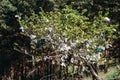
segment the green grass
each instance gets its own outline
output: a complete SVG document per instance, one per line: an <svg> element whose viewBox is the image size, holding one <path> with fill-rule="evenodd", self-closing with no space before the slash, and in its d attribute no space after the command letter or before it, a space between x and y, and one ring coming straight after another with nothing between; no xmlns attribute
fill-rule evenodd
<svg viewBox="0 0 120 80"><path fill-rule="evenodd" d="M102 80L114 80L118 78L119 74L120 71L118 70L116 66L112 67L111 66L106 74L103 73L103 76L101 73L101 77L104 79Z"/></svg>
<svg viewBox="0 0 120 80"><path fill-rule="evenodd" d="M103 70L99 72L100 77L104 80L116 80L119 76L120 78L120 70L118 70L118 69L115 65L110 67L109 68L107 73L103 73L105 72ZM91 76L84 78L84 80L92 80Z"/></svg>

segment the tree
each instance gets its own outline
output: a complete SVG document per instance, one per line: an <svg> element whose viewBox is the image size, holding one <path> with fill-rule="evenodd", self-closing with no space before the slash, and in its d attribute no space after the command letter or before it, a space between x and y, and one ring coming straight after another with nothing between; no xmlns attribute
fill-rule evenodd
<svg viewBox="0 0 120 80"><path fill-rule="evenodd" d="M1 76L5 76L5 74L7 77L9 76L7 75L6 74L8 74L12 77L11 78L15 77L13 75L15 74L15 70L14 72L15 67L13 65L19 66L18 65L20 64L15 64L16 61L19 61L21 65L23 54L20 53L22 52L17 51L20 49L26 47L28 48L30 43L30 38L22 34L21 35L22 31L23 31L19 22L18 19L22 18L21 17L17 15L16 10L17 12L17 7L16 7L8 0L2 0L0 3L0 14L1 14L0 18L1 16L0 21L0 58L1 56L0 63L0 75L1 75L0 77L1 79Z"/></svg>
<svg viewBox="0 0 120 80"><path fill-rule="evenodd" d="M77 11L67 7L65 8L58 12L45 12L42 10L43 11L38 14L40 15L33 14L29 19L25 21L21 21L21 24L23 24L25 28L26 32L27 35L30 30L35 34L35 35L48 41L46 46L45 44L44 48L46 49L45 47L53 46L51 47L54 51L55 49L55 52L60 53L63 55L71 55L69 54L75 55L76 53L77 57L75 57L76 60L83 59L83 63L84 63L90 68L92 75L96 78L94 79L100 80L100 78L94 68L94 63L97 63L101 59L100 54L104 55L103 51L105 50L105 46L108 45L105 42L107 38L112 39L110 40L117 38L115 34L114 36L114 29L118 28L117 27L117 25L113 25L109 24L110 19L108 17L104 17L102 16L102 12L99 12L99 15L95 17L94 18L93 22L89 21L89 18L83 15L85 14L87 10L83 10L82 13L78 13ZM66 64L63 59L63 62L60 64L58 65L66 66ZM78 46L84 46L79 48L78 47ZM46 55L50 55L52 53L50 53Z"/></svg>
<svg viewBox="0 0 120 80"><path fill-rule="evenodd" d="M15 71L14 70L12 65L15 65L12 63L18 63L18 60L22 66L19 66L21 76L25 75L24 71L25 67L26 67L25 62L30 61L25 57L27 56L31 57L30 63L31 62L32 62L34 67L35 60L36 61L36 57L40 57L37 60L38 61L42 59L41 57L45 57L45 58L49 59L54 51L60 56L58 60L63 57L66 58L66 53L71 55L78 54L79 57L71 57L70 60L80 58L78 61L81 60L82 63L89 64L87 65L91 70L91 74L92 72L93 77L99 78L99 77L96 70L92 67L90 66L96 66L92 64L100 61L96 59L101 59L99 55L102 54L103 56L105 46L107 46L111 44L112 43L105 42L105 40L110 39L110 41L114 41L112 40L117 38L119 35L119 30L117 26L117 25L112 24L117 21L119 24L119 1L111 1L109 2L105 0L106 1L90 0L86 1L84 0L78 1L80 0L43 0L45 1L39 0L34 0L30 1L26 0L2 0L0 3L0 15L1 13L0 20L0 58L1 62L6 62L6 64L0 63L1 67L5 67L3 70L0 70L0 74L1 73L5 71L4 69L8 69L11 67L12 68L11 72ZM61 64L59 63L57 64L62 66L66 66L65 60L61 59ZM108 61L109 63L108 55L106 59L107 61L106 67L107 65L108 67ZM23 21L19 22L20 17ZM55 60L57 60L55 55L54 53ZM119 52L118 46L116 47ZM81 56L81 53L85 53L83 54ZM114 6L115 7L110 7L110 6ZM42 53L43 54L38 54L38 53ZM34 72L35 70L31 71ZM8 68L6 66L10 67ZM22 24L23 26L20 25ZM47 49L49 50L44 50Z"/></svg>

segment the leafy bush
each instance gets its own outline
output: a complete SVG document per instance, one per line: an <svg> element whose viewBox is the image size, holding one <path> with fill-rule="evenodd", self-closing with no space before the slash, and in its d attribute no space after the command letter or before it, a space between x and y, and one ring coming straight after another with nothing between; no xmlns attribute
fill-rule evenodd
<svg viewBox="0 0 120 80"><path fill-rule="evenodd" d="M104 50L105 50L106 46L108 47L111 43L109 43L105 40L109 38L110 40L114 39L118 37L114 34L118 25L114 25L110 24L110 19L106 16L108 15L102 16L102 12L99 12L99 15L94 17L94 21L91 22L88 17L84 16L87 10L86 9L81 12L83 13L79 13L75 10L66 6L66 8L64 8L60 11L54 12L44 12L41 8L41 12L38 13L40 14L36 14L33 12L31 17L30 18L26 20L20 21L21 23L24 27L27 35L29 36L32 34L33 34L40 38L46 39L51 43L44 45L44 49L45 47L50 48L48 47L52 46L51 48L56 51L59 51L60 53L63 51L67 51L73 54L77 54L82 53L87 56L93 60L98 61L100 58L100 54L96 55L96 53L98 53ZM82 46L81 43L83 44L82 50L79 49L78 46ZM34 50L36 48L35 44L34 46ZM102 50L97 50L100 49ZM90 57L91 56L93 57Z"/></svg>
<svg viewBox="0 0 120 80"><path fill-rule="evenodd" d="M83 12L82 13L78 13L77 11L67 7L60 11L54 12L45 12L42 10L38 15L33 12L31 17L29 19L21 21L21 23L24 27L26 31L26 33L27 35L29 31L31 31L38 36L42 38L44 38L49 35L50 35L53 40L57 43L57 39L60 37L63 40L65 40L65 38L69 39L69 41L73 41L77 40L84 41L86 39L94 41L94 44L99 45L106 45L102 42L105 42L105 39L108 38L112 39L117 38L114 34L117 27L117 25L114 25L110 24L110 20L106 15L104 16L102 16L102 12L99 12L99 15L94 17L94 21L93 22L89 21L89 18L83 15L87 10L83 10ZM109 21L106 20L106 18L109 19ZM104 44L99 44L102 43Z"/></svg>

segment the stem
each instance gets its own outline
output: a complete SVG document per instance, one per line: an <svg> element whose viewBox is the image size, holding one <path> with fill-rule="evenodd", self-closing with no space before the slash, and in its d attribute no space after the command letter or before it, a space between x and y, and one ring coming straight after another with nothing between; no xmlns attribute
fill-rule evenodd
<svg viewBox="0 0 120 80"><path fill-rule="evenodd" d="M90 70L92 74L92 76L94 76L96 80L102 80L98 74L97 75L97 71L96 73L95 71L91 64L89 63L88 62L85 58L80 55L80 58L82 58L90 69Z"/></svg>

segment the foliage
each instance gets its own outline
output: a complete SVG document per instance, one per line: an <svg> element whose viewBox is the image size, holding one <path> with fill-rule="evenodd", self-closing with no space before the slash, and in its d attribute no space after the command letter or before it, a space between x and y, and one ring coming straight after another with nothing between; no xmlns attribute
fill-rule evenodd
<svg viewBox="0 0 120 80"><path fill-rule="evenodd" d="M117 36L115 35L118 25L116 25L110 24L111 19L107 17L107 12L104 17L102 14L101 10L97 16L94 16L93 21L90 21L88 17L84 16L84 14L88 11L85 9L81 12L83 13L80 13L73 9L67 6L60 11L48 12L44 12L41 8L41 12L38 15L33 13L32 12L32 16L27 20L20 21L23 26L24 24L24 27L28 36L34 33L37 37L41 38L46 40L46 44L45 44L43 49L49 48L51 45L51 49L56 52L57 55L60 55L60 57L55 58L55 62L56 61L58 65L60 65L64 67L67 67L68 62L65 61L67 60L69 55L73 55L72 56L70 59L70 63L78 64L76 63L79 61L79 59L83 66L87 61L87 65L93 64L100 61L101 61L105 60L101 58L101 55L104 56L104 50L105 50L111 47L112 43L110 42L114 39L117 39ZM49 55L53 54L48 52L47 55L44 55L44 60L51 59L49 58L54 56L49 56ZM34 49L36 49L36 46L34 46ZM28 32L33 32L31 33ZM111 40L109 41L106 40ZM61 60L61 64L60 62Z"/></svg>
<svg viewBox="0 0 120 80"><path fill-rule="evenodd" d="M64 7L61 11L53 12L45 12L42 10L38 15L33 13L32 12L32 16L28 19L29 20L21 21L22 26L23 24L27 35L31 35L29 33L30 31L34 33L34 35L37 35L38 37L46 39L50 41L50 45L47 46L53 45L52 46L52 47L54 50L58 50L69 51L69 49L73 49L73 52L73 53L79 53L79 48L78 50L77 46L81 46L81 43L84 43L83 52L85 48L85 50L87 50L88 51L83 53L90 53L92 56L94 52L95 54L96 52L97 47L102 46L103 50L104 50L106 45L108 45L108 43L106 43L106 39L108 38L112 40L113 39L118 38L114 34L117 27L117 25L113 25L109 23L110 22L105 20L106 16L102 16L102 12L99 12L99 15L95 17L93 22L90 21L88 17L84 16L84 13L87 11L85 10L84 9L82 13L78 13L77 11L67 7L65 9ZM59 44L64 44L64 46ZM75 49L77 51L75 52L74 51ZM66 48L65 46L66 44ZM64 47L65 49L63 49Z"/></svg>
<svg viewBox="0 0 120 80"><path fill-rule="evenodd" d="M115 21L119 22L119 1L110 1L110 4L108 1L88 0L35 0L30 0L32 1L26 0L2 0L0 3L0 53L10 53L9 55L7 54L5 55L9 56L13 53L20 53L24 54L24 51L28 54L26 47L33 48L30 50L35 50L37 49L38 51L42 49L50 48L58 54L64 54L58 59L59 58L55 58L62 61L61 65L59 62L58 64L64 67L65 67L67 63L62 59L60 58L65 58L66 61L66 54L72 54L73 56L71 59L71 63L75 62L74 58L83 62L85 62L84 61L77 57L83 54L86 57L81 57L87 59L87 61L91 63L93 59L96 63L97 62L101 59L100 55L96 55L96 53L102 53L104 56L104 49L110 47L111 42L107 42L107 39L110 39L110 41L113 41L113 39L117 39L119 35L119 32L118 25L112 23L115 23ZM48 55L52 53L50 52L46 52L45 56L40 55L40 58L44 56L44 59L49 58ZM18 16L22 16L21 24L19 24L18 20ZM37 54L32 53L32 56ZM115 7L110 7L111 5ZM18 56L20 55L16 54L14 54ZM23 27L21 25L22 23ZM31 41L32 38L32 43ZM45 44L43 43L46 42ZM42 46L43 48L40 47Z"/></svg>

